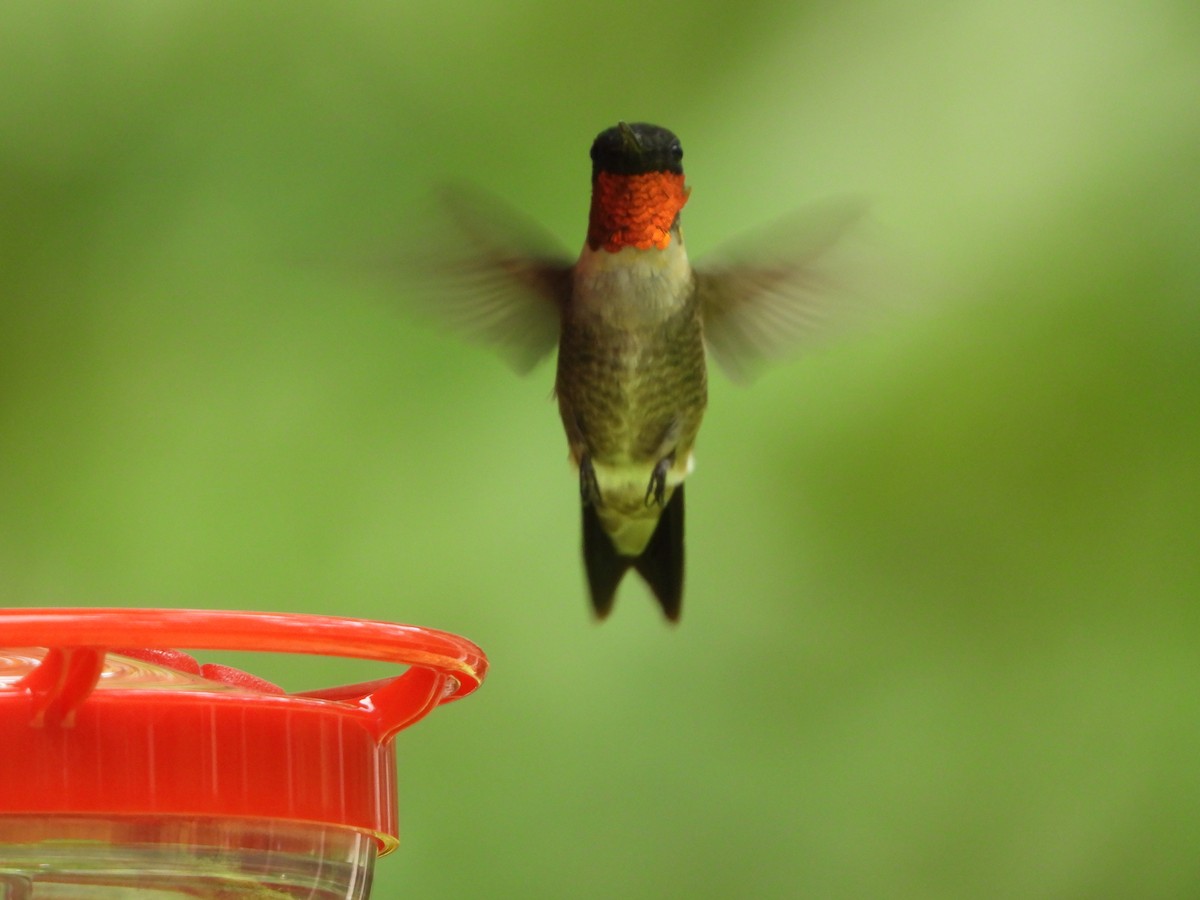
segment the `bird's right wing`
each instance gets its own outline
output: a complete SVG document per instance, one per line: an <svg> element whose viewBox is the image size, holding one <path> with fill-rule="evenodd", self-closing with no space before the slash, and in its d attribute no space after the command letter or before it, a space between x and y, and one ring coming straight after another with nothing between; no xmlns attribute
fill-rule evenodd
<svg viewBox="0 0 1200 900"><path fill-rule="evenodd" d="M459 186L440 189L437 198L438 211L409 245L408 259L400 264L401 277L409 279L420 310L470 338L489 344L521 375L529 371L556 346L559 334L561 309L570 296L572 268L557 243L535 224L499 200L474 188Z"/></svg>

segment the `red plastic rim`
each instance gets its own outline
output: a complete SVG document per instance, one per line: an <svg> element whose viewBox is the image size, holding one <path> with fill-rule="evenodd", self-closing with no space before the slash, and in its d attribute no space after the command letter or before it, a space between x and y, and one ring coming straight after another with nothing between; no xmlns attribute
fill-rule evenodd
<svg viewBox="0 0 1200 900"><path fill-rule="evenodd" d="M470 641L444 632L393 623L311 615L194 610L128 609L0 609L0 648L48 648L37 665L19 678L0 679L0 814L152 815L272 818L345 826L373 833L387 851L398 838L393 735L439 706L477 690L487 671L486 656ZM169 679L114 679L115 647L260 651L326 655L388 662L408 667L395 677L291 695L236 670L207 669L212 679L193 674L183 687Z"/></svg>

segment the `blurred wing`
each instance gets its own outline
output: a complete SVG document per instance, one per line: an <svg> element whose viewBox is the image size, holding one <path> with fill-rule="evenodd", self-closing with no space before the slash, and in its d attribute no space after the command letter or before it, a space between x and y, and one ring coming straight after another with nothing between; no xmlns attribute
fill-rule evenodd
<svg viewBox="0 0 1200 900"><path fill-rule="evenodd" d="M744 381L752 378L761 364L813 342L846 324L864 310L864 300L850 285L852 264L844 258L845 238L867 211L863 201L838 200L811 207L718 251L697 270L697 291L704 321L706 343L712 356L731 378Z"/></svg>
<svg viewBox="0 0 1200 900"><path fill-rule="evenodd" d="M466 336L492 345L518 373L528 372L555 347L559 334L561 308L570 296L572 267L554 241L533 223L498 200L474 189L448 186L437 193L438 212L425 220L434 222L433 229L408 242L412 263L400 267L417 277L416 292L423 311Z"/></svg>

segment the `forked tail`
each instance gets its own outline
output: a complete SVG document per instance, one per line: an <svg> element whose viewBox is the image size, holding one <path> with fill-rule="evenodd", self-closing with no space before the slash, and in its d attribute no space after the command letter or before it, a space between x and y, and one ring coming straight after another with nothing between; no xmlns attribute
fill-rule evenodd
<svg viewBox="0 0 1200 900"><path fill-rule="evenodd" d="M679 483L663 511L651 539L639 557L628 557L618 553L600 521L593 503L583 504L583 553L593 608L598 618L604 619L612 609L617 588L629 567L635 568L649 586L667 618L674 622L680 619L684 570L684 485Z"/></svg>

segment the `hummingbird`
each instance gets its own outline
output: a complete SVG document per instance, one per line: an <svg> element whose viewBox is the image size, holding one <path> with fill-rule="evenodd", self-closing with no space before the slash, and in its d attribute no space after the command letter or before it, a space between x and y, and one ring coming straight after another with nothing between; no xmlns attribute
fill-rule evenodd
<svg viewBox="0 0 1200 900"><path fill-rule="evenodd" d="M857 204L838 203L778 232L803 235L786 254L769 252L779 235L756 239L741 259L731 252L708 267L693 268L686 251L680 215L691 194L684 178L682 143L672 131L654 124L621 122L601 132L591 144L591 198L586 237L573 263L522 217L467 192L442 197L466 239L467 250L452 264L459 288L439 297L442 317L495 345L522 374L558 346L555 394L571 463L578 475L582 522L582 553L592 608L598 620L610 614L620 582L631 568L646 582L667 620L679 621L684 589L684 482L694 467L694 448L707 405L707 355L712 355L735 379L748 375L757 362L814 330L830 310L818 261L862 212Z"/></svg>

